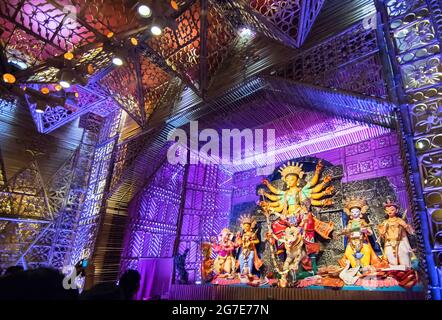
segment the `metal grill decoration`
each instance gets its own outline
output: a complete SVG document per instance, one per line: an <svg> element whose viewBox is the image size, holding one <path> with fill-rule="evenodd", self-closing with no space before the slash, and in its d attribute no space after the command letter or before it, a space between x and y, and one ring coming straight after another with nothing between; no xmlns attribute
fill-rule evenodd
<svg viewBox="0 0 442 320"><path fill-rule="evenodd" d="M0 266L5 267L17 264L23 264L31 268L42 266L51 266L57 268L61 268L67 263L67 259L72 249L72 242L78 217L86 190L85 177L89 168L89 159L93 150L94 136L86 133L79 147L56 172L47 184L43 182L37 162L33 159L29 165L21 170L4 185L1 191L1 210L0 224L2 231L0 242L1 253Z"/></svg>
<svg viewBox="0 0 442 320"><path fill-rule="evenodd" d="M197 1L176 20L177 26L176 30L169 27L165 29L162 35L158 38L152 38L146 43L161 56L165 59L166 63L175 71L200 94L208 87L208 79L205 79L205 74L213 75L221 63L228 50L229 46L235 35L230 22L223 19L222 11L214 1L210 1L210 6L207 0L200 1L207 7L207 16L204 15L199 1ZM203 23L205 18L207 23Z"/></svg>
<svg viewBox="0 0 442 320"><path fill-rule="evenodd" d="M106 142L101 145L96 147L90 172L88 186L82 210L78 221L78 225L75 238L73 251L70 257L70 263L74 264L82 258L90 258L92 253L99 225L101 209L104 195L107 185L109 172L112 160L112 156L116 142L116 138L112 138L110 141Z"/></svg>
<svg viewBox="0 0 442 320"><path fill-rule="evenodd" d="M384 76L383 67L379 50L378 36L375 28L366 26L365 22L359 22L338 35L334 36L307 50L302 52L293 59L289 64L271 69L271 73L286 78L330 88L334 88L381 98L385 98L388 96L387 87L387 82Z"/></svg>
<svg viewBox="0 0 442 320"><path fill-rule="evenodd" d="M390 49L390 57L393 64L393 70L399 79L396 84L402 89L397 92L401 105L401 112L400 123L403 136L403 148L408 150L409 154L402 154L408 165L408 183L409 191L417 201L413 209L413 217L415 224L421 226L418 235L422 257L426 262L425 268L429 279L429 295L434 298L441 299L442 267L442 230L440 222L440 195L442 191L442 185L440 181L441 172L441 164L440 143L441 139L440 128L442 80L442 72L440 60L440 51L442 24L441 7L440 1L428 0L411 0L405 1L389 0L379 4ZM411 128L407 124L409 119L411 123Z"/></svg>
<svg viewBox="0 0 442 320"><path fill-rule="evenodd" d="M183 186L184 167L177 165L170 165L166 161L154 175L139 195L132 202L130 206L130 219L125 238L125 247L122 257L122 270L129 268L136 268L139 257L173 257L174 242L176 237L181 194Z"/></svg>
<svg viewBox="0 0 442 320"><path fill-rule="evenodd" d="M112 71L99 82L101 87L106 89L108 93L119 106L124 110L141 126L145 126L150 116L153 112L170 84L171 76L164 71L144 55L139 58L130 58L127 65Z"/></svg>
<svg viewBox="0 0 442 320"><path fill-rule="evenodd" d="M201 263L201 243L205 241L209 241L210 237L218 235L224 227L228 226L231 202L231 196L232 174L221 167L214 165L209 165L199 164L197 165L189 165L189 172L185 192L185 201L183 215L183 219L178 250L179 254L185 251L183 250L189 249L186 261L186 269L189 273L189 281L193 282L201 279L200 269Z"/></svg>
<svg viewBox="0 0 442 320"><path fill-rule="evenodd" d="M2 254L0 263L3 266L17 263L21 256L25 254L29 247L41 231L50 226L53 218L53 214L48 199L46 187L43 181L36 161L33 158L28 167L24 168L12 177L0 191L0 208L2 215L1 222L3 225L2 240L0 243Z"/></svg>
<svg viewBox="0 0 442 320"><path fill-rule="evenodd" d="M94 109L96 105L102 102L105 98L84 87L78 86L73 86L70 92L75 92L78 96L77 103L72 103L68 102L64 105L59 105L52 107L47 106L43 113L38 113L36 110L36 103L28 99L29 107L35 123L39 132L44 133L49 133L63 125ZM32 87L39 89L42 85L33 85Z"/></svg>
<svg viewBox="0 0 442 320"><path fill-rule="evenodd" d="M323 0L285 0L281 1L271 0L238 0L236 1L230 1L229 7L234 10L239 11L239 15L243 23L263 33L273 39L276 39L286 45L297 48L301 46L304 42L325 1Z"/></svg>

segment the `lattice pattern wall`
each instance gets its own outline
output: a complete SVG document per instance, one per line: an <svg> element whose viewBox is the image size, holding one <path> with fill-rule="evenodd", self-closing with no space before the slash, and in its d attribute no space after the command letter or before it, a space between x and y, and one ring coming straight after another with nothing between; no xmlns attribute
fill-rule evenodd
<svg viewBox="0 0 442 320"><path fill-rule="evenodd" d="M242 23L257 30L272 39L278 40L286 45L294 47L300 47L304 42L325 1L323 0L261 0L232 0L226 2L225 7L230 9L236 11L237 17Z"/></svg>
<svg viewBox="0 0 442 320"><path fill-rule="evenodd" d="M379 7L382 11L389 48L394 70L398 79L398 96L402 105L400 122L404 137L403 142L404 150L408 149L411 154L403 154L409 165L409 189L418 199L413 209L415 222L422 230L419 234L421 253L426 255L427 267L430 283L435 288L430 291L433 297L441 299L442 267L442 212L440 208L442 193L441 165L442 161L442 137L441 133L442 123L442 70L440 46L442 38L442 6L439 0L410 0L406 1L394 0L388 0L383 3L379 2ZM435 270L434 259L438 269Z"/></svg>
<svg viewBox="0 0 442 320"><path fill-rule="evenodd" d="M196 281L201 279L200 269L201 265L201 243L204 241L209 241L210 237L219 234L223 227L228 227L229 223L229 215L231 207L231 195L232 175L224 169L215 165L209 165L199 164L197 165L190 165L188 179L186 186L185 201L179 249L179 254L188 248L189 250L186 261L186 269L189 273L189 281Z"/></svg>
<svg viewBox="0 0 442 320"><path fill-rule="evenodd" d="M364 21L354 25L340 34L336 35L313 47L297 55L289 64L277 68L273 71L276 75L294 80L330 88L334 88L376 97L386 98L388 95L385 77L379 49L379 42L376 27L376 18L372 16L371 20Z"/></svg>
<svg viewBox="0 0 442 320"><path fill-rule="evenodd" d="M121 270L123 271L129 268L137 269L138 263L138 259L142 257L172 257L175 239L176 239L178 218L181 201L181 197L183 185L184 167L177 165L172 165L166 162L161 167L154 175L142 191L132 201L129 208L130 220L126 229L125 242L125 247L122 255Z"/></svg>
<svg viewBox="0 0 442 320"><path fill-rule="evenodd" d="M206 17L203 17L201 3L204 1L197 1L176 20L177 28L166 28L161 36L157 38L151 38L146 43L165 60L172 70L177 72L183 80L199 93L208 86L206 75L212 76L219 66L227 53L228 49L236 35L232 26L223 16L223 12L216 1L206 1L206 5L209 2ZM203 19L207 19L207 23L203 23Z"/></svg>
<svg viewBox="0 0 442 320"><path fill-rule="evenodd" d="M70 257L70 263L74 264L82 258L88 258L91 256L95 242L100 220L100 216L103 199L108 184L109 176L109 171L111 167L114 148L116 144L116 137L96 147L91 168L87 191L79 220L75 238L73 251Z"/></svg>
<svg viewBox="0 0 442 320"><path fill-rule="evenodd" d="M77 224L81 211L87 190L88 175L91 167L97 136L95 132L85 131L81 144L74 155L57 173L51 182L49 192L50 199L52 199L54 194L58 193L62 190L63 201L59 203L60 209L58 213L54 224L55 230L54 237L52 241L50 254L48 258L48 264L56 268L62 268L68 261L73 248Z"/></svg>

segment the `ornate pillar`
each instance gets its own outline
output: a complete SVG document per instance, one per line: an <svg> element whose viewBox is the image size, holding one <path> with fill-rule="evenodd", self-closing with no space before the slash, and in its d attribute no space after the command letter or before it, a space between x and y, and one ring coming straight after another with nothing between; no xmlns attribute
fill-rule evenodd
<svg viewBox="0 0 442 320"><path fill-rule="evenodd" d="M413 201L413 219L418 228L417 234L420 245L421 261L425 262L424 268L428 276L428 294L431 299L441 299L442 261L442 214L441 210L442 196L442 136L441 132L442 124L442 72L440 47L441 43L442 19L440 4L437 0L377 0L377 6L382 18L383 28L387 44L386 48L389 55L394 75L394 85L399 106L397 112L399 129L403 142L403 155L409 182L408 190Z"/></svg>

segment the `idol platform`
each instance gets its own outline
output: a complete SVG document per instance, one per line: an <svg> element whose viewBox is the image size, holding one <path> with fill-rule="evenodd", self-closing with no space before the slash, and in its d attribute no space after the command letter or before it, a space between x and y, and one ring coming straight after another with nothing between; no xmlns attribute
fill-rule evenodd
<svg viewBox="0 0 442 320"><path fill-rule="evenodd" d="M417 287L412 290L406 290L396 289L396 291L379 289L375 290L353 290L350 288L344 290L326 289L322 287L317 287L316 289L282 288L264 288L260 287L256 288L241 286L221 286L199 285L172 285L169 295L169 300L421 300L425 299L425 293L422 288Z"/></svg>

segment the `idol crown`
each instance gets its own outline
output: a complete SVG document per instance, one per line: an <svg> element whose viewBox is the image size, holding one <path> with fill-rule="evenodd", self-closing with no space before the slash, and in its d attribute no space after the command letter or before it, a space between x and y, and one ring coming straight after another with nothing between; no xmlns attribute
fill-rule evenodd
<svg viewBox="0 0 442 320"><path fill-rule="evenodd" d="M292 162L289 161L288 163L283 165L279 170L283 179L285 179L286 176L291 174L295 174L296 175L301 179L304 173L302 169L303 164L296 163Z"/></svg>
<svg viewBox="0 0 442 320"><path fill-rule="evenodd" d="M383 203L383 207L385 208L388 207L393 206L397 208L399 208L400 207L398 203L396 202L391 198L387 198L386 202Z"/></svg>
<svg viewBox="0 0 442 320"><path fill-rule="evenodd" d="M253 217L250 215L241 215L239 219L239 221L241 225L246 224L250 224L252 228L254 228L257 222L255 217Z"/></svg>
<svg viewBox="0 0 442 320"><path fill-rule="evenodd" d="M345 208L349 210L352 208L357 208L361 209L366 206L366 202L365 198L361 197L352 196L352 197L346 199L345 202Z"/></svg>

